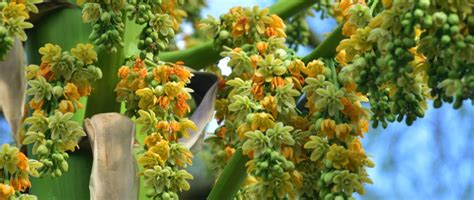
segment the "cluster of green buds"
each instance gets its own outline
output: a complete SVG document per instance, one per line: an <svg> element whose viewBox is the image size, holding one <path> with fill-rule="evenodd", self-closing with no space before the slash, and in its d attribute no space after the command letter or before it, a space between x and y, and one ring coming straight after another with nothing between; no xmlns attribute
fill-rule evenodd
<svg viewBox="0 0 474 200"><path fill-rule="evenodd" d="M144 26L139 36L138 48L141 52L140 57L145 60L147 54L151 54L155 62L159 61L158 54L162 51L167 49L174 38L175 34L179 27L179 22L182 22L182 17L186 16L186 12L178 7L183 5L185 1L183 0L131 0L126 8L128 14L128 18L138 24Z"/></svg>
<svg viewBox="0 0 474 200"><path fill-rule="evenodd" d="M87 23L91 23L93 29L88 39L93 42L97 47L101 49L105 49L110 52L117 52L118 48L119 48L124 46L123 37L125 29L123 10L124 10L127 3L126 0L106 0L102 1L90 0L78 0L77 4L81 6L83 5L83 21Z"/></svg>
<svg viewBox="0 0 474 200"><path fill-rule="evenodd" d="M33 25L27 21L30 17L29 12L38 13L38 8L34 5L43 2L43 0L28 0L24 1L8 0L1 0L0 5L0 61L3 60L8 51L12 48L15 38L16 38L22 41L26 41L27 37L24 30L28 29L33 27Z"/></svg>
<svg viewBox="0 0 474 200"><path fill-rule="evenodd" d="M428 86L431 88L430 95L435 98L434 106L439 107L445 102L453 103L454 108L460 108L464 100L469 99L474 103L474 38L474 17L472 13L473 6L461 1L454 3L443 1L437 1L431 2L427 1L418 9L413 13L418 17L422 17L422 22L421 27L425 30L421 34L417 52L423 55L424 62L421 67L426 71Z"/></svg>
<svg viewBox="0 0 474 200"><path fill-rule="evenodd" d="M0 153L0 199L5 200L37 200L36 196L26 194L22 194L22 192L26 192L28 188L32 187L29 179L29 175L37 177L39 176L38 169L42 167L41 163L33 159L29 159L21 152L16 147L12 147L8 144L4 144L1 148Z"/></svg>
<svg viewBox="0 0 474 200"><path fill-rule="evenodd" d="M343 28L343 33L351 37L342 41L338 47L338 62L345 66L343 76L350 80L352 76L358 86L358 90L369 96L371 108L373 113L373 126L377 127L380 122L383 127L387 127L388 122L401 121L405 118L405 122L410 125L419 117L423 117L426 109L427 90L426 81L424 81L424 71L418 68L423 61L422 57L416 53L416 45L419 39L417 28L421 26L422 17L414 13L420 8L421 2L399 1L383 1L385 9L372 18L370 8L361 2L347 6L347 20Z"/></svg>
<svg viewBox="0 0 474 200"><path fill-rule="evenodd" d="M307 166L312 164L317 167L309 167L309 173L303 173L303 179L318 180L316 184L308 184L304 186L303 195L309 198L317 193L321 199L353 199L352 195L355 191L360 194L364 194L363 183L372 183L366 172L366 167L373 167L373 163L366 155L359 140L368 129L369 111L361 106L361 102L369 100L360 94L355 90L357 87L353 81L339 77L334 63L330 59L325 63L319 60L308 63L308 65L314 65L318 72L305 78L306 85L303 89L307 96L308 101L305 106L309 109L310 121L310 125L309 132L313 133L305 144L304 148L312 151L309 155L309 159L314 163L306 163L302 166ZM319 177L315 176L316 173Z"/></svg>
<svg viewBox="0 0 474 200"><path fill-rule="evenodd" d="M39 50L42 62L40 66L34 65L27 66L26 72L29 86L27 93L30 97L29 107L34 110L33 115L25 120L27 127L27 131L22 144L33 144L32 153L44 166L39 170L40 176L49 176L58 177L68 170L68 165L67 160L69 156L65 151L74 151L78 144L79 139L85 135L84 131L79 123L72 120L73 114L79 109L84 108L78 98L89 95L91 90L90 83L102 77L102 73L100 69L92 64L97 61L97 55L91 44L79 44L69 52L63 52L59 45L47 44Z"/></svg>
<svg viewBox="0 0 474 200"><path fill-rule="evenodd" d="M299 46L304 46L308 44L309 40L309 38L311 34L308 23L306 19L307 16L313 14L309 11L302 13L295 16L287 20L286 33L287 37L286 41L288 44L289 48L292 48L293 50L298 51Z"/></svg>
<svg viewBox="0 0 474 200"><path fill-rule="evenodd" d="M220 20L210 17L204 19L201 28L210 33L214 34L214 46L221 51L223 46L235 47L239 47L245 44L251 44L259 41L263 41L269 38L274 37L282 38L286 37L285 30L285 25L282 19L276 15L270 15L268 8L260 9L256 6L252 8L247 8L237 7L231 8L230 12L225 14L221 15Z"/></svg>
<svg viewBox="0 0 474 200"><path fill-rule="evenodd" d="M140 174L144 177L146 192L146 196L152 199L178 199L178 193L184 190L189 190L190 186L186 179L193 179L192 175L185 170L189 164L192 164L192 153L182 143L177 142L181 138L185 138L189 137L189 131L198 129L192 121L185 117L190 111L190 107L187 102L192 98L190 94L193 91L189 88L185 87L190 81L192 74L180 63L173 64L167 63L161 63L157 64L149 60L142 61L139 56L133 61L128 61L129 66L125 65L120 68L118 74L121 79L116 88L117 94L117 101L126 103L127 107L127 113L130 115L137 115L136 124L141 125L141 133L146 135L144 142L142 151L137 161L143 170Z"/></svg>

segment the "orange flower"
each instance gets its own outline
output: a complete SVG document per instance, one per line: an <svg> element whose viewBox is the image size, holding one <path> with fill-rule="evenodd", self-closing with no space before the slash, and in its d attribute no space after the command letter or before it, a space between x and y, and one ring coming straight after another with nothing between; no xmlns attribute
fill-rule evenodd
<svg viewBox="0 0 474 200"><path fill-rule="evenodd" d="M118 71L118 76L123 79L125 79L129 76L130 72L130 68L129 67L124 65L124 66L121 67Z"/></svg>
<svg viewBox="0 0 474 200"><path fill-rule="evenodd" d="M271 81L271 89L274 90L285 85L285 82L283 78L279 77L274 77Z"/></svg>
<svg viewBox="0 0 474 200"><path fill-rule="evenodd" d="M40 73L38 73L46 79L46 80L50 81L54 79L54 74L52 70L51 65L47 63L41 63L40 68Z"/></svg>
<svg viewBox="0 0 474 200"><path fill-rule="evenodd" d="M158 129L166 133L169 132L170 128L170 124L166 121L159 121L156 126L157 128Z"/></svg>
<svg viewBox="0 0 474 200"><path fill-rule="evenodd" d="M139 78L145 78L147 74L146 66L143 60L140 59L140 57L137 57L133 66L133 70L136 74L137 72L139 76Z"/></svg>
<svg viewBox="0 0 474 200"><path fill-rule="evenodd" d="M260 54L264 55L266 52L266 50L268 46L266 42L258 42L257 44L256 42L256 47Z"/></svg>
<svg viewBox="0 0 474 200"><path fill-rule="evenodd" d="M176 133L180 130L180 126L179 122L175 121L172 121L170 124L171 132Z"/></svg>
<svg viewBox="0 0 474 200"><path fill-rule="evenodd" d="M64 88L64 95L66 99L74 100L78 100L80 96L78 89L76 85L72 83L67 83L65 87Z"/></svg>
<svg viewBox="0 0 474 200"><path fill-rule="evenodd" d="M170 102L169 98L166 96L162 96L158 97L158 105L163 109L168 109Z"/></svg>
<svg viewBox="0 0 474 200"><path fill-rule="evenodd" d="M19 191L24 192L27 188L31 187L31 183L28 178L29 177L18 177L16 178L12 178L10 181L11 184L15 190L15 191Z"/></svg>
<svg viewBox="0 0 474 200"><path fill-rule="evenodd" d="M264 85L260 83L254 83L252 87L252 91L251 91L255 98L258 100L262 99L265 95L263 87L264 87Z"/></svg>
<svg viewBox="0 0 474 200"><path fill-rule="evenodd" d="M190 107L187 103L187 99L188 99L187 95L185 93L181 93L179 94L178 94L176 98L177 98L176 102L174 104L174 110L178 116L183 116L187 113L190 112Z"/></svg>
<svg viewBox="0 0 474 200"><path fill-rule="evenodd" d="M18 155L17 166L20 170L25 171L27 171L29 167L28 162L28 158L21 152L19 152Z"/></svg>
<svg viewBox="0 0 474 200"><path fill-rule="evenodd" d="M231 33L233 37L239 37L247 33L250 28L249 21L246 16L240 16L237 20L233 25Z"/></svg>
<svg viewBox="0 0 474 200"><path fill-rule="evenodd" d="M226 132L227 132L227 128L223 126L224 127L219 128L216 133L217 136L221 138L225 138Z"/></svg>
<svg viewBox="0 0 474 200"><path fill-rule="evenodd" d="M29 102L30 108L36 111L37 111L41 110L44 104L44 100L39 101L41 102L36 103L36 102L32 100L32 101Z"/></svg>
<svg viewBox="0 0 474 200"><path fill-rule="evenodd" d="M336 126L336 122L334 120L330 119L325 119L321 124L321 131L322 131L327 134L328 138L333 138L335 132Z"/></svg>
<svg viewBox="0 0 474 200"><path fill-rule="evenodd" d="M10 198L8 197L11 197L15 192L14 188L12 186L1 183L0 184L0 200L5 200Z"/></svg>
<svg viewBox="0 0 474 200"><path fill-rule="evenodd" d="M255 69L257 67L257 63L261 60L262 60L262 57L258 55L251 55L250 58L250 62L251 66Z"/></svg>
<svg viewBox="0 0 474 200"><path fill-rule="evenodd" d="M224 152L225 150L226 156L226 161L227 161L231 158L235 151L235 149L229 146L226 146Z"/></svg>
<svg viewBox="0 0 474 200"><path fill-rule="evenodd" d="M181 81L185 82L189 82L190 77L192 76L191 72L184 68L183 66L179 65L175 65L172 71L173 74L177 76L181 79Z"/></svg>
<svg viewBox="0 0 474 200"><path fill-rule="evenodd" d="M293 148L289 146L283 145L282 148L282 155L286 158L290 160L293 158L294 153Z"/></svg>
<svg viewBox="0 0 474 200"><path fill-rule="evenodd" d="M78 87L78 91L81 97L82 96L89 96L91 92L91 88L92 89L89 83L86 83L86 85L82 87Z"/></svg>
<svg viewBox="0 0 474 200"><path fill-rule="evenodd" d="M69 100L61 100L61 102L59 104L59 109L58 109L61 113L74 112L74 107L73 103Z"/></svg>

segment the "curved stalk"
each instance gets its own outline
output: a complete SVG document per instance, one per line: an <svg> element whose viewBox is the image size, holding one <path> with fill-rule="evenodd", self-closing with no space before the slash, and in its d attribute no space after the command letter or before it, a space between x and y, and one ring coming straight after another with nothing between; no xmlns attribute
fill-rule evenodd
<svg viewBox="0 0 474 200"><path fill-rule="evenodd" d="M208 197L208 200L232 200L239 189L242 183L245 179L247 175L246 170L245 164L250 159L242 154L242 149L238 148L235 152L231 159L224 169L224 170L215 184L212 189Z"/></svg>
<svg viewBox="0 0 474 200"><path fill-rule="evenodd" d="M218 61L220 57L219 52L214 47L213 41L208 41L188 49L177 51L168 52L164 52L160 54L160 59L164 61L170 62L183 61L186 65L198 70L210 65ZM314 0L297 0L291 1L281 0L269 7L270 13L275 14L279 16L283 19L286 19L298 13L307 8L318 1Z"/></svg>
<svg viewBox="0 0 474 200"><path fill-rule="evenodd" d="M319 58L330 58L335 56L336 52L336 48L339 44L339 43L344 37L342 34L342 26L338 26L318 47L309 54L302 58L302 61L306 63Z"/></svg>

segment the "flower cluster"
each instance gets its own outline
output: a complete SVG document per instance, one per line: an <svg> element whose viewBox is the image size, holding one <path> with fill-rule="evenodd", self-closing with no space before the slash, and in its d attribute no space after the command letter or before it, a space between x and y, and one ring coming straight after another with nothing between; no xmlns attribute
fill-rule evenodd
<svg viewBox="0 0 474 200"><path fill-rule="evenodd" d="M464 1L454 2L420 0L415 2L404 0L382 1L381 9L376 13L375 6L368 7L363 1L357 1L344 0L339 3L345 20L343 28L343 33L351 38L342 41L338 47L337 59L340 64L345 66L342 74L347 79L353 79L357 84L360 91L369 96L375 128L380 122L384 128L388 122L401 121L405 118L406 124L411 125L416 118L423 117L427 106L426 98L434 98L435 107L441 106L442 102L454 102L454 107L459 108L464 100L474 98L473 90L474 82L473 70L469 66L473 64L472 56L473 48L472 24L474 18L470 17L472 10L472 5Z"/></svg>
<svg viewBox="0 0 474 200"><path fill-rule="evenodd" d="M3 60L8 51L12 48L15 38L16 38L24 42L27 38L24 29L32 28L34 26L32 24L26 21L30 18L29 12L37 13L38 11L37 7L34 5L43 2L43 0L25 0L21 1L17 0L8 0L6 1L0 1L0 60Z"/></svg>
<svg viewBox="0 0 474 200"><path fill-rule="evenodd" d="M105 49L111 52L116 52L119 48L124 46L123 38L125 27L123 16L123 11L127 3L126 0L112 0L114 1L107 0L103 1L91 0L77 0L77 4L83 7L83 21L87 23L91 23L93 28L89 38L98 48Z"/></svg>
<svg viewBox="0 0 474 200"><path fill-rule="evenodd" d="M474 103L474 70L472 66L474 63L474 24L473 7L472 2L469 6L467 1L452 2L440 1L435 1L431 3L427 1L419 9L415 11L414 15L424 18L422 26L424 30L420 37L419 43L417 51L423 61L419 67L426 71L428 86L431 88L430 95L435 98L434 107L440 107L443 102L454 102L454 108L459 108L462 104L464 100L469 99Z"/></svg>
<svg viewBox="0 0 474 200"><path fill-rule="evenodd" d="M130 20L134 20L136 24L144 25L139 37L138 49L141 50L140 58L144 59L148 53L152 54L153 59L156 63L159 59L158 56L159 52L167 49L174 38L175 34L179 27L179 24L187 14L184 10L179 7L184 4L184 0L166 0L158 1L138 0L130 1L126 8Z"/></svg>
<svg viewBox="0 0 474 200"><path fill-rule="evenodd" d="M89 95L91 91L90 83L102 77L102 71L93 65L97 59L97 55L90 44L79 44L69 52L63 52L60 46L48 43L38 51L42 56L40 66L35 65L31 65L26 68L29 88L27 92L31 99L29 103L30 108L34 110L33 115L25 120L27 127L27 131L22 144L33 144L32 154L44 165L39 171L41 176L45 176L50 175L54 177L60 176L68 170L68 164L66 160L68 157L67 151L74 151L78 144L78 140L85 135L85 134L80 124L72 120L73 113L84 107L78 99Z"/></svg>
<svg viewBox="0 0 474 200"><path fill-rule="evenodd" d="M179 63L175 64L162 63L156 64L147 60L143 61L138 57L134 60L127 63L131 66L124 65L119 70L118 75L121 79L116 88L117 94L117 101L124 101L127 106L127 113L132 116L137 116L136 123L141 126L140 132L146 135L144 142L143 152L138 159L138 163L144 168L141 173L144 177L147 197L154 199L178 199L178 192L185 190L189 190L190 185L186 180L194 178L185 170L188 164L192 164L192 153L182 144L177 142L179 139L189 137L189 131L198 129L192 121L185 117L190 111L190 107L187 102L191 99L191 89L185 87L190 81L192 74Z"/></svg>
<svg viewBox="0 0 474 200"><path fill-rule="evenodd" d="M309 158L313 163L307 165L315 165L318 167L308 167L316 171L303 175L303 177L308 176L309 180L319 179L319 183L316 187L312 184L306 185L303 195L309 197L313 196L315 192L319 190L319 197L323 199L351 199L353 191L364 195L363 183L372 183L365 170L365 167L373 167L373 163L366 155L359 140L368 129L369 111L361 106L361 102L368 101L366 97L359 93L354 89L358 86L353 82L338 78L337 74L336 67L332 61L327 61L326 64L319 60L308 63L308 65L314 65L318 72L308 76L305 80L306 84L303 89L307 96L308 100L305 106L309 109L310 117L310 132L317 133L309 137L309 141L305 143L304 148L312 151ZM314 177L316 173L318 176Z"/></svg>
<svg viewBox="0 0 474 200"><path fill-rule="evenodd" d="M31 185L29 178L30 175L35 177L39 176L37 169L42 167L41 163L35 160L29 159L26 157L24 153L20 152L18 148L9 146L11 145L4 144L1 148L0 153L0 199L5 200L21 199L22 200L34 200L37 198L34 196L25 194L21 194L21 192L25 192Z"/></svg>
<svg viewBox="0 0 474 200"><path fill-rule="evenodd" d="M233 7L228 14L221 15L220 20L210 17L202 21L201 28L211 33L215 34L215 46L218 48L222 48L222 46L238 47L244 44L251 44L258 41L266 40L267 38L276 37L281 38L286 37L285 29L285 25L282 19L278 16L273 14L269 15L269 9L260 9L256 6L252 8Z"/></svg>
<svg viewBox="0 0 474 200"><path fill-rule="evenodd" d="M353 192L364 193L363 184L371 182L364 168L373 165L364 152L358 139L368 128L369 111L363 108L360 102L368 99L357 92L355 83L343 79L339 80L334 66L332 71L321 59L306 63L297 58L292 50L285 46L285 37L265 37L232 48L226 47L220 55L230 57L228 65L233 71L222 82L216 105L216 116L221 126L216 130L215 135L206 140L210 145L212 167L221 170L237 148L242 148L243 153L250 158L246 165L249 176L246 182L238 193L238 199L259 199L276 198L280 199L311 198L318 196L322 199L330 199L351 198ZM307 99L305 107L301 97L304 92Z"/></svg>
<svg viewBox="0 0 474 200"><path fill-rule="evenodd" d="M343 68L345 78L354 80L358 86L358 90L369 95L371 107L373 114L373 126L377 127L380 122L386 128L387 122L402 121L405 117L407 125L411 125L416 118L423 117L427 107L426 102L427 94L426 83L423 79L424 72L418 69L424 58L416 53L416 43L419 36L417 28L420 24L422 17L413 14L421 6L421 2L401 1L386 1L382 2L387 8L373 17L370 8L363 3L352 3L348 1L342 1L340 5L347 21L343 28L343 34L351 37L342 41L337 48L338 52L337 61L343 65L348 65Z"/></svg>

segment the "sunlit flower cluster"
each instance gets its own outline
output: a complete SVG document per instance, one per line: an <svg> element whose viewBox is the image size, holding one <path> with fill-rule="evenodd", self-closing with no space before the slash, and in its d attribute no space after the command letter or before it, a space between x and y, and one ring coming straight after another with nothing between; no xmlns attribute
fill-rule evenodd
<svg viewBox="0 0 474 200"><path fill-rule="evenodd" d="M79 44L69 52L63 51L60 46L48 43L38 51L42 56L40 66L34 65L27 66L26 73L29 87L26 94L30 97L29 107L34 111L33 115L25 120L26 128L26 133L23 140L23 144L32 144L32 153L44 166L38 170L41 176L49 176L58 177L68 170L68 165L67 161L68 155L65 151L74 151L78 146L78 142L85 134L80 124L72 119L73 114L84 107L80 101L80 98L90 95L91 91L91 82L101 78L102 74L101 70L92 64L97 61L97 56L91 44Z"/></svg>
<svg viewBox="0 0 474 200"><path fill-rule="evenodd" d="M377 127L380 122L384 128L395 119L400 121L404 120L410 126L416 118L423 117L427 107L426 102L427 95L426 82L423 78L424 71L415 69L424 61L422 56L416 54L416 44L419 38L419 29L422 17L412 13L420 9L422 2L401 1L383 1L380 11L370 8L363 2L340 1L341 10L346 10L345 21L343 28L343 34L351 38L342 41L337 48L338 54L336 59L343 67L343 79L352 80L357 84L359 90L364 94L368 94L373 115L373 126Z"/></svg>
<svg viewBox="0 0 474 200"><path fill-rule="evenodd" d="M8 51L12 48L15 38L16 38L24 42L27 38L26 34L23 30L31 28L34 26L27 21L30 17L29 12L36 13L39 11L35 5L36 4L43 2L43 0L28 0L24 1L12 0L8 0L6 1L0 1L0 6L0 60L3 60Z"/></svg>
<svg viewBox="0 0 474 200"><path fill-rule="evenodd" d="M32 176L38 177L40 173L36 170L42 167L41 163L35 160L29 159L26 157L24 153L20 152L18 148L9 146L11 145L4 144L1 148L0 153L0 199L5 200L21 199L28 200L33 200L37 197L30 195L26 194L22 194L22 192L27 192L27 189L31 187L31 183L29 179L30 174Z"/></svg>
<svg viewBox="0 0 474 200"><path fill-rule="evenodd" d="M233 7L228 13L221 16L219 21L211 16L203 21L201 28L215 35L215 46L218 48L222 48L222 46L238 47L244 44L251 44L258 41L266 40L267 38L276 37L281 38L286 37L285 29L285 25L283 21L278 15L270 14L268 9L260 9L256 6L252 8Z"/></svg>
<svg viewBox="0 0 474 200"><path fill-rule="evenodd" d="M198 129L194 123L185 116L191 111L188 102L191 98L190 92L193 91L185 86L189 83L192 75L181 63L172 64L166 63L162 63L156 64L148 60L143 61L138 56L134 61L130 61L119 69L118 75L121 79L116 88L118 101L126 103L127 113L131 116L137 116L135 123L141 126L140 132L146 135L143 148L143 153L139 155L138 162L143 168L141 174L144 178L147 197L154 199L178 199L178 192L185 190L189 190L190 186L186 179L193 179L192 175L185 170L188 165L192 164L192 153L182 144L177 142L181 138L185 138L189 137L189 131Z"/></svg>
<svg viewBox="0 0 474 200"><path fill-rule="evenodd" d="M216 105L216 117L221 125L216 131L214 136L207 139L213 157L210 159L211 167L221 170L239 147L250 159L246 164L249 177L238 193L237 199L262 199L275 198L282 199L313 198L318 196L322 199L351 199L354 192L364 193L363 184L373 182L368 178L365 168L374 166L363 150L359 139L368 129L370 111L362 107L361 102L368 101L366 97L356 91L357 85L352 81L338 78L335 63L329 59L326 63L321 60L316 60L306 63L297 58L292 50L285 46L285 37L269 37L252 43L230 48L225 46L221 55L229 57L228 66L233 70L223 81Z"/></svg>

